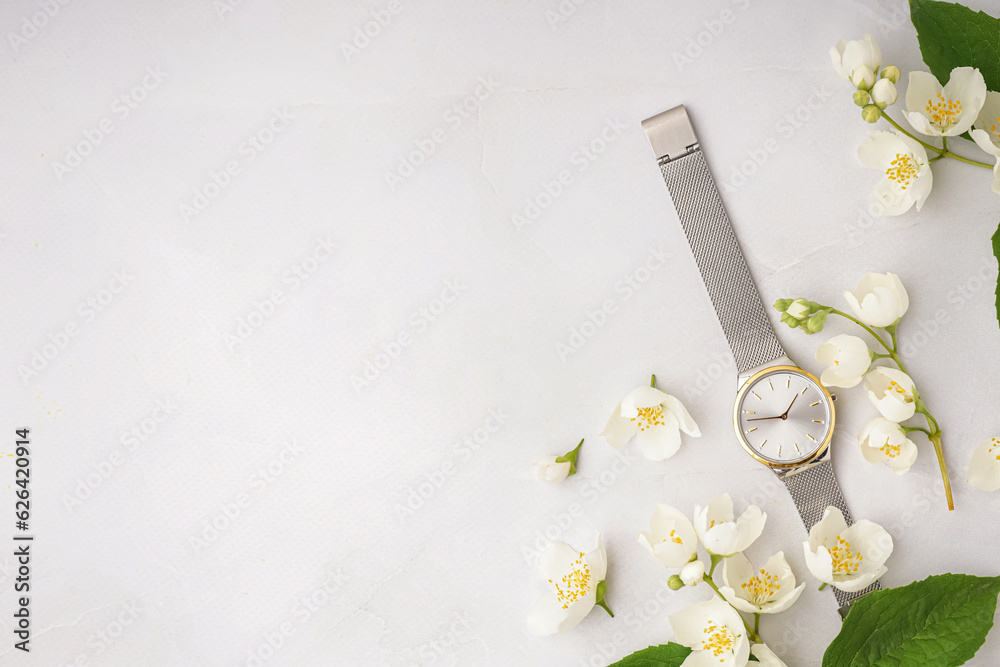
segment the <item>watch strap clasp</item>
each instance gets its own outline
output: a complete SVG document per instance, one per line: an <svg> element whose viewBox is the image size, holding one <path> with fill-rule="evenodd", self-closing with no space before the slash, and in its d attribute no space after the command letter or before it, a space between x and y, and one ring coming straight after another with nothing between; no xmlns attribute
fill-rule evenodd
<svg viewBox="0 0 1000 667"><path fill-rule="evenodd" d="M653 149L657 161L662 164L691 153L699 147L697 138L684 106L680 105L642 121L642 126Z"/></svg>

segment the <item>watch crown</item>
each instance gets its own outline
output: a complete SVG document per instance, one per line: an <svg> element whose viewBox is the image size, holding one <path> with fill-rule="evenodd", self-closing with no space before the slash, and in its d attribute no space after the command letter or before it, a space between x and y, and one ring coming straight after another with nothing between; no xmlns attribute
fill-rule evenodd
<svg viewBox="0 0 1000 667"><path fill-rule="evenodd" d="M834 392L830 394L832 402L837 400L837 396Z"/></svg>

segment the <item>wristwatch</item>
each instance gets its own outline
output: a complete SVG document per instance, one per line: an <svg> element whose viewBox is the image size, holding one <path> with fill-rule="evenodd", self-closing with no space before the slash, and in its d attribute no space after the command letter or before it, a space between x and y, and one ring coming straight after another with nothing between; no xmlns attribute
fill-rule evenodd
<svg viewBox="0 0 1000 667"><path fill-rule="evenodd" d="M738 442L755 459L772 470L785 484L808 531L821 519L827 506L839 507L849 525L853 522L832 468L830 445L836 418L835 399L813 374L795 365L786 354L772 329L685 108L681 105L642 121L683 229L736 362L738 377L733 423ZM833 588L843 616L852 602L879 587L877 582L859 592L846 592Z"/></svg>

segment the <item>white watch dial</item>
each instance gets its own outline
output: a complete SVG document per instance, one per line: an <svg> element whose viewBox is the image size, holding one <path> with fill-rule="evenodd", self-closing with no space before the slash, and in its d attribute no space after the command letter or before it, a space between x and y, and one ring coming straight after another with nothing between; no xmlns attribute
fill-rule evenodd
<svg viewBox="0 0 1000 667"><path fill-rule="evenodd" d="M811 458L828 439L832 425L832 408L826 391L812 378L804 373L781 369L760 376L742 390L741 398L736 408L736 425L743 443L757 456L772 463L787 464Z"/></svg>

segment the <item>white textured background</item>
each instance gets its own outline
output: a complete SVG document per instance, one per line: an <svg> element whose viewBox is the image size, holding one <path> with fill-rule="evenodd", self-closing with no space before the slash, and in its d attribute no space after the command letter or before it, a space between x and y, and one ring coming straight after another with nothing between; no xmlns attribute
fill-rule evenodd
<svg viewBox="0 0 1000 667"><path fill-rule="evenodd" d="M689 510L722 492L763 505L769 523L751 558L784 549L797 575L811 582L800 555L805 532L788 496L770 472L742 454L730 431L733 365L639 122L681 102L689 108L765 302L800 295L833 304L867 271L895 271L909 288L912 306L901 330L914 376L943 427L958 510L946 513L930 448L904 478L863 461L852 436L874 413L858 390L840 392L835 468L854 515L884 524L897 541L883 584L894 586L945 571L997 575L999 499L964 484L972 448L1000 430L996 368L1000 337L992 306L995 265L987 244L999 217L987 173L953 162L935 169L935 190L921 213L871 221L864 212L877 174L860 166L853 153L867 128L826 54L836 40L874 32L888 61L908 70L922 66L905 2L705 1L475 3L387 2L52 1L16 0L0 6L0 124L3 454L12 451L15 427L33 429L33 639L31 656L12 650L12 547L0 547L0 663L15 665L252 665L384 665L602 665L671 636L666 613L707 597L708 590L663 591L668 574L634 541L658 501ZM599 530L608 542L611 619L598 609L564 637L528 637L524 614L546 588L531 559L548 535L590 549ZM612 407L652 372L686 403L705 433L667 462L648 463L630 446L621 463L598 435ZM792 612L762 620L762 633L790 665L816 665L839 625L832 596L811 584ZM583 436L579 475L554 488L532 479L532 460L570 449ZM557 349L608 299L616 311L570 356ZM782 327L778 334L794 359L813 371L816 339ZM565 171L565 185L532 222L518 229L511 220ZM385 175L428 140L435 150L392 188ZM355 54L343 50L375 16L387 23ZM1000 663L1000 634L994 632L972 665ZM638 289L624 287L657 252L667 257ZM0 507L0 536L13 532L13 490ZM76 167L62 169L70 149L101 135ZM13 484L13 458L2 456L0 480ZM1000 15L1000 3L975 0L973 6Z"/></svg>

